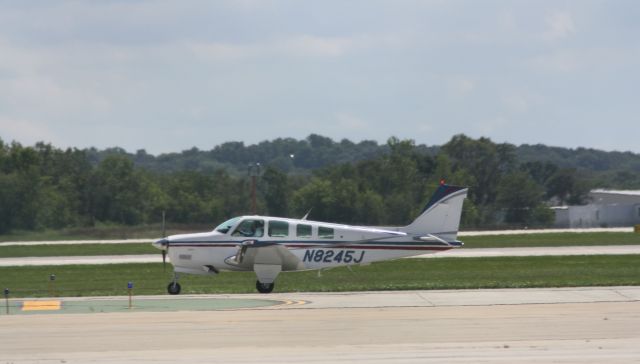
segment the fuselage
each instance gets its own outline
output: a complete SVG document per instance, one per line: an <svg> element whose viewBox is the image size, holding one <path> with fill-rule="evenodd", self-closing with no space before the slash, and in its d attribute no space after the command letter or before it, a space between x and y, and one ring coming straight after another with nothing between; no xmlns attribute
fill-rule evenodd
<svg viewBox="0 0 640 364"><path fill-rule="evenodd" d="M296 262L282 265L282 271L318 269L347 265L362 264L448 250L457 246L426 237L411 235L394 228L381 228L354 226L296 219L260 216L242 216L227 221L217 227L213 231L201 233L173 235L166 238L169 259L177 272L197 274L211 274L221 270L253 270L237 263L242 245L280 245L297 258L288 260ZM163 248L157 242L157 248Z"/></svg>

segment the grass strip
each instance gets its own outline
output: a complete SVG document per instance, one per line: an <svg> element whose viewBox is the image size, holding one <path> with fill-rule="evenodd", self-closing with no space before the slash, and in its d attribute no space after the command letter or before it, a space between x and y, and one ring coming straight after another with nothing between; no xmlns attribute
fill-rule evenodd
<svg viewBox="0 0 640 364"><path fill-rule="evenodd" d="M557 287L629 285L640 285L640 255L602 255L594 256L515 257L479 258L405 259L378 263L354 268L352 272L344 267L323 271L321 277L314 271L282 273L278 278L274 292L328 292L382 290L453 289ZM161 263L144 264L85 265L22 267L0 267L0 288L10 288L12 297L76 296L95 296L126 295L127 282L134 282L136 294L166 294L166 287L172 277L171 268L164 272ZM183 275L180 279L183 294L222 293L255 293L255 274L251 272L222 272L218 277ZM56 274L55 292L50 292L49 274Z"/></svg>

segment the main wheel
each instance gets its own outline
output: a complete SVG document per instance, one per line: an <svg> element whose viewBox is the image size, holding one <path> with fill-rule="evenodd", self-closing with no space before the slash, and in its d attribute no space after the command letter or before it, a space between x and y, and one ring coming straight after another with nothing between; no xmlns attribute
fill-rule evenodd
<svg viewBox="0 0 640 364"><path fill-rule="evenodd" d="M181 287L179 283L175 282L171 282L167 287L167 289L168 293L172 295L176 295L180 293L181 289Z"/></svg>
<svg viewBox="0 0 640 364"><path fill-rule="evenodd" d="M272 292L275 285L274 283L261 283L260 281L256 281L256 289L261 293L270 293Z"/></svg>

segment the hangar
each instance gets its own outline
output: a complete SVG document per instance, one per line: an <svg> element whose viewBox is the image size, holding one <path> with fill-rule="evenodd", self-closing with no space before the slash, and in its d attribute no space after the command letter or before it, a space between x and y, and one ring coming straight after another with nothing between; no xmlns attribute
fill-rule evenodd
<svg viewBox="0 0 640 364"><path fill-rule="evenodd" d="M632 226L640 223L640 190L617 190L595 189L590 191L589 196L590 203L586 205L576 206L565 206L551 207L555 212L555 226L565 228L613 227Z"/></svg>

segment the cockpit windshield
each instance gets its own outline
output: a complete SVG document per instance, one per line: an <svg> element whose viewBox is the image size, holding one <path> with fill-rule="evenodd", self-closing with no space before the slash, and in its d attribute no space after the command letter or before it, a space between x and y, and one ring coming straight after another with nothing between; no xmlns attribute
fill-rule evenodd
<svg viewBox="0 0 640 364"><path fill-rule="evenodd" d="M221 233L225 234L233 227L234 227L240 218L241 217L237 217L230 219L217 226L214 230Z"/></svg>

